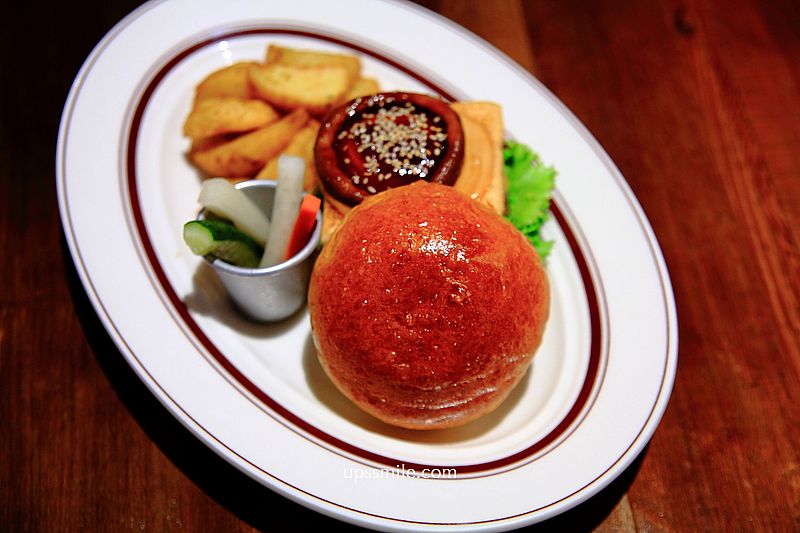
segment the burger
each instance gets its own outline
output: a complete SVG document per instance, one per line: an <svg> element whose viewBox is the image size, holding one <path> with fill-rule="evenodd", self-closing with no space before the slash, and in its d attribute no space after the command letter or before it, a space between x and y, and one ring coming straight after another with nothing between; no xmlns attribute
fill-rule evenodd
<svg viewBox="0 0 800 533"><path fill-rule="evenodd" d="M326 120L316 144L317 166L325 195L324 232L328 237L312 272L308 296L312 333L321 365L336 387L359 407L388 424L413 429L436 429L462 425L494 410L523 377L542 338L549 311L549 287L542 261L525 236L503 217L504 189L501 124L487 108L462 109L429 96L386 93L352 102ZM496 123L496 143L486 124Z"/></svg>

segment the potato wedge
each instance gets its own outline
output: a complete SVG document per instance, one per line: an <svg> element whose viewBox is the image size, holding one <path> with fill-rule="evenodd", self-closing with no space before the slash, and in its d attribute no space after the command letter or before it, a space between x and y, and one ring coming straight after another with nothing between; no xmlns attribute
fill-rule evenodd
<svg viewBox="0 0 800 533"><path fill-rule="evenodd" d="M266 64L280 64L289 65L306 68L312 68L330 66L340 66L345 68L348 72L352 80L356 80L360 76L361 66L360 59L353 55L295 49L283 47L271 44L267 49L266 60Z"/></svg>
<svg viewBox="0 0 800 533"><path fill-rule="evenodd" d="M210 97L197 102L184 123L183 131L184 135L192 139L201 139L227 133L234 133L250 131L264 126L278 119L279 115L272 107L260 100L247 100L231 97Z"/></svg>
<svg viewBox="0 0 800 533"><path fill-rule="evenodd" d="M278 173L278 160L281 155L289 155L302 157L306 164L304 179L304 190L307 192L313 192L317 189L318 181L314 157L314 147L320 124L317 120L311 119L295 136L281 153L269 160L259 173L256 176L257 179L269 179L273 180L277 179Z"/></svg>
<svg viewBox="0 0 800 533"><path fill-rule="evenodd" d="M236 139L241 135L233 133L235 134L224 134L212 137L197 139L193 139L191 145L190 154L197 152L209 150L216 147Z"/></svg>
<svg viewBox="0 0 800 533"><path fill-rule="evenodd" d="M351 87L343 99L343 101L348 101L357 97L371 95L380 92L380 87L378 81L372 78L359 78Z"/></svg>
<svg viewBox="0 0 800 533"><path fill-rule="evenodd" d="M190 157L195 164L208 175L233 178L251 176L264 166L266 162L284 150L294 136L307 122L309 117L307 112L303 109L298 109L283 118L255 131L242 135L231 141L207 150L190 153Z"/></svg>
<svg viewBox="0 0 800 533"><path fill-rule="evenodd" d="M234 97L246 99L254 98L255 95L249 80L248 72L252 66L258 64L254 62L239 62L223 68L214 72L208 76L197 86L195 96L195 102L208 98L215 97Z"/></svg>
<svg viewBox="0 0 800 533"><path fill-rule="evenodd" d="M257 95L281 110L292 110L305 107L312 115L321 116L334 104L340 102L351 86L354 80L346 68L339 66L302 67L276 63L254 68L249 71L250 78Z"/></svg>

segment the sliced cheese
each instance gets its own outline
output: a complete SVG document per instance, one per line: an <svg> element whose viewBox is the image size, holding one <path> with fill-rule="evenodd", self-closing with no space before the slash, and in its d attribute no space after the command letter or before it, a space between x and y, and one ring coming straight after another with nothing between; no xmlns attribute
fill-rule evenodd
<svg viewBox="0 0 800 533"><path fill-rule="evenodd" d="M454 186L458 190L494 209L500 215L505 214L505 204L506 182L503 170L503 158L502 151L504 130L501 107L497 103L487 102L456 102L451 106L461 119L465 140L464 161L461 172Z"/></svg>

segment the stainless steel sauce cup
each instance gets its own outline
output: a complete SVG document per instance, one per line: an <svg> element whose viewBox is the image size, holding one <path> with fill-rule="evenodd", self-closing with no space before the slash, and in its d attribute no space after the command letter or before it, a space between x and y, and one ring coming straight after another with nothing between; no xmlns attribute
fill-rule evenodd
<svg viewBox="0 0 800 533"><path fill-rule="evenodd" d="M273 266L264 268L246 268L233 265L215 258L206 258L217 273L231 298L244 314L256 321L273 322L282 320L292 315L306 302L309 278L320 240L322 219L321 211L317 214L315 227L309 240L300 252L288 260ZM270 180L251 180L237 184L236 188L241 190L270 218L277 182ZM202 219L204 215L202 211L198 217Z"/></svg>

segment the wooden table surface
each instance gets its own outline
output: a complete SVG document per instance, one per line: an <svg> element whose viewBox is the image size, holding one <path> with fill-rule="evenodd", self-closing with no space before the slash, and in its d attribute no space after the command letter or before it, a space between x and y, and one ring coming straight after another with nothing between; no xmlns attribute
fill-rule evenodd
<svg viewBox="0 0 800 533"><path fill-rule="evenodd" d="M497 46L542 80L587 126L622 170L651 221L672 276L680 326L679 372L669 407L649 447L620 478L591 501L531 531L800 531L800 96L800 3L780 0L498 1L427 1L423 4L458 22ZM31 2L2 18L0 103L0 252L0 530L119 531L213 531L286 530L289 524L327 529L339 524L285 500L247 478L199 443L149 394L107 336L78 281L61 233L54 183L54 158L59 118L71 81L93 46L136 2L74 2L44 6Z"/></svg>

